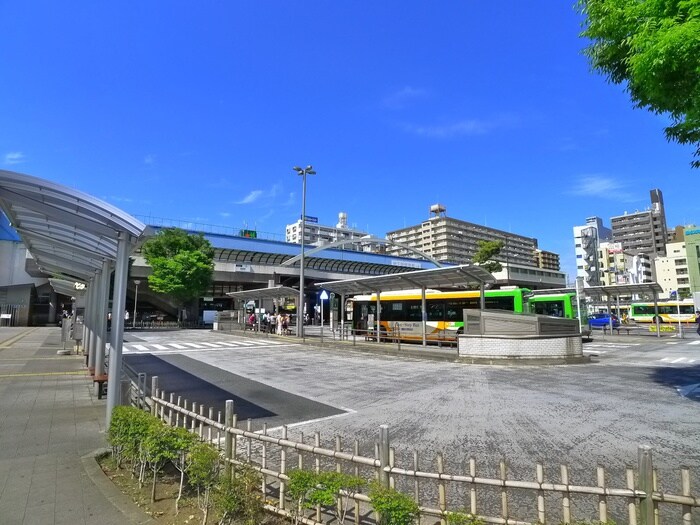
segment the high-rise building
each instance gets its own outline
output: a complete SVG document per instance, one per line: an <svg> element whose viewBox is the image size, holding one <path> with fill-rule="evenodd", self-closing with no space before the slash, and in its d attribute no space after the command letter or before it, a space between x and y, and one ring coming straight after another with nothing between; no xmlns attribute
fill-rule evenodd
<svg viewBox="0 0 700 525"><path fill-rule="evenodd" d="M344 240L359 239L368 235L367 233L349 227L347 223L347 214L344 212L339 212L339 222L334 226L326 226L318 224L318 218L307 216L304 222L305 231L304 242L307 245L321 245ZM285 238L287 242L301 244L301 235L302 223L301 218L299 220L286 226L286 233ZM352 245L347 245L345 249L353 249Z"/></svg>
<svg viewBox="0 0 700 525"><path fill-rule="evenodd" d="M658 189L650 190L651 204L650 209L628 213L611 218L612 234L612 241L621 243L623 251L633 254L646 254L652 257L666 255L666 244L668 236L662 192Z"/></svg>
<svg viewBox="0 0 700 525"><path fill-rule="evenodd" d="M584 287L595 286L603 284L603 277L602 270L608 265L601 265L600 259L600 247L601 243L610 241L612 237L612 233L610 229L604 226L601 218L595 216L587 218L585 224L573 227L577 270L576 274L578 278L582 278Z"/></svg>
<svg viewBox="0 0 700 525"><path fill-rule="evenodd" d="M535 265L539 268L554 270L559 271L560 269L560 258L559 254L552 252L539 249L535 249Z"/></svg>
<svg viewBox="0 0 700 525"><path fill-rule="evenodd" d="M537 247L537 239L523 236L448 217L444 206L437 204L430 207L431 216L420 224L388 232L386 236L388 240L422 251L439 261L460 264L470 263L478 248L478 241L503 241L504 245L500 255L495 258L500 262L517 264L530 267L536 267L534 258ZM413 257L414 253L399 246L388 245L386 249L388 254L399 256Z"/></svg>

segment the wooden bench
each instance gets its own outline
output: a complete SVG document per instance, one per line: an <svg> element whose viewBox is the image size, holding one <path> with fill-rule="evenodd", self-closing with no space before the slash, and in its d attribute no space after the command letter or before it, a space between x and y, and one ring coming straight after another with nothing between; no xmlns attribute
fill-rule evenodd
<svg viewBox="0 0 700 525"><path fill-rule="evenodd" d="M93 376L93 383L98 385L98 399L102 399L104 392L104 388L108 382L108 375L104 374L105 375L97 375Z"/></svg>

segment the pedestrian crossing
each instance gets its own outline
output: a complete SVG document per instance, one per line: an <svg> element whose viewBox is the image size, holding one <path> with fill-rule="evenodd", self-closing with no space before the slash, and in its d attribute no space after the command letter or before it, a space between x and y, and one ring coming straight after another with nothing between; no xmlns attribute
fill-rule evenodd
<svg viewBox="0 0 700 525"><path fill-rule="evenodd" d="M175 342L145 343L124 343L123 348L123 353L175 354L185 352L208 351L219 349L246 348L256 348L282 346L287 346L295 344L283 341L269 340L237 339L236 340L220 341L213 341L185 342L181 341Z"/></svg>

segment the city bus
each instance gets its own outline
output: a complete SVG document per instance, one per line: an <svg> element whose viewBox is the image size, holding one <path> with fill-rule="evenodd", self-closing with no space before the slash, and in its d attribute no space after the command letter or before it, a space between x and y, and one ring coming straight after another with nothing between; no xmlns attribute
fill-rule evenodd
<svg viewBox="0 0 700 525"><path fill-rule="evenodd" d="M530 313L573 319L578 318L578 312L575 292L566 292L564 293L554 293L543 295L536 295L529 297L528 302Z"/></svg>
<svg viewBox="0 0 700 525"><path fill-rule="evenodd" d="M657 302L658 310L659 323L693 323L695 319L695 309L692 299L686 299L679 301L661 301ZM650 323L655 322L655 311L653 302L638 302L631 303L629 316L630 320L640 323Z"/></svg>
<svg viewBox="0 0 700 525"><path fill-rule="evenodd" d="M479 290L442 292L435 290L426 290L426 339L430 341L453 341L464 331L463 309L480 309L480 294ZM421 295L420 290L407 290L381 293L380 330L383 337L398 338L409 341L422 341ZM346 307L347 318L355 332L361 334L376 328L376 294L356 296L348 300ZM487 290L485 294L485 308L490 309L511 311L520 313L529 312L528 303L529 289L520 288ZM572 306L571 294L551 295L538 301L540 307L544 308L548 301L561 304L561 310L567 318L574 316L575 310Z"/></svg>

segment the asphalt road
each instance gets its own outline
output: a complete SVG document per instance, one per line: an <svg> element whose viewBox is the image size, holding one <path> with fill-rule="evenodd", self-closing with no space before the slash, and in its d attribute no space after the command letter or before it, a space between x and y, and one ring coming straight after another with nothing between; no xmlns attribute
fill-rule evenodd
<svg viewBox="0 0 700 525"><path fill-rule="evenodd" d="M408 467L414 449L430 464L438 451L444 452L449 471L457 471L468 456L476 456L480 475L496 477L499 459L507 458L511 475L533 481L536 460L545 462L546 476L557 482L560 464L570 464L573 484L595 484L595 467L604 464L612 485L624 486L624 467L637 463L637 445L651 445L662 488L678 491L681 466L692 468L692 487L700 487L700 388L700 338L694 333L683 339L596 335L583 351L594 358L590 364L547 366L483 366L371 354L336 344L322 348L298 344L294 338L255 340L223 333L181 331L177 332L129 334L125 355L129 362L149 354L243 400L259 411L253 425L258 428L265 422L291 425L291 432L322 433L324 444L330 444L337 434L347 443L357 438L369 454L381 424L388 424L398 465Z"/></svg>

